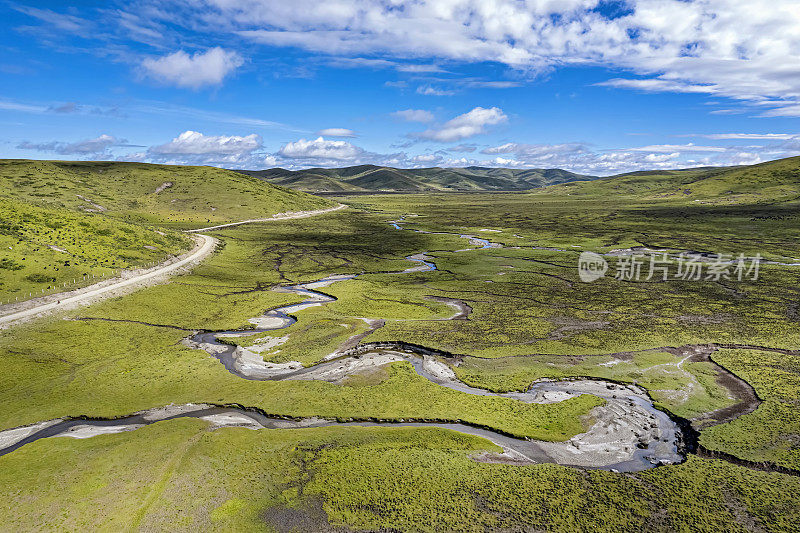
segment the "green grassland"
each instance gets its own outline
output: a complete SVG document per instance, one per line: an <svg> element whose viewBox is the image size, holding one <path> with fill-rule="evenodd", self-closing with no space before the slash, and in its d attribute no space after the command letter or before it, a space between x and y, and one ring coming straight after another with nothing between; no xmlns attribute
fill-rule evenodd
<svg viewBox="0 0 800 533"><path fill-rule="evenodd" d="M494 390L523 389L534 379L588 376L641 384L660 407L688 418L732 404L711 363L684 361L663 348L706 343L740 344L796 350L800 342L797 302L800 266L763 265L758 281L620 281L611 277L589 284L579 282L575 263L581 249L600 251L644 245L763 256L778 260L800 257L797 221L800 205L791 195L797 158L755 167L630 175L618 178L621 189L609 190L614 180L587 182L529 193L354 196L343 200L352 208L313 218L249 225L213 232L224 244L200 266L164 285L148 288L57 317L0 332L0 429L62 416L119 416L150 407L190 402L236 403L279 415L301 417L462 420L517 435L554 440L568 439L591 423L585 415L601 401L588 395L553 405L525 405L504 398L472 396L437 386L415 374L408 363L397 363L339 385L320 382L254 382L235 377L204 351L188 349L179 342L194 329L220 330L250 327L247 319L303 298L271 289L337 274L361 274L323 289L337 301L300 312L292 327L236 341L248 346L267 337L289 337L264 357L312 364L369 327L362 318L386 320L363 341L401 340L464 355L455 371L465 382ZM339 428L255 431L231 428L210 432L202 421L174 420L130 432L85 440L45 439L0 458L0 486L10 497L0 505L1 519L13 529L150 529L283 530L287 521L306 531L329 524L362 530L789 531L797 526L799 478L691 456L686 463L628 475L544 465L525 467L476 463L470 454L494 447L484 440L438 429L382 428ZM741 459L798 468L798 357L768 350L723 350L715 352L712 359L754 386L763 403L755 412L701 431L701 444ZM426 250L438 267L437 271L398 274L413 265L403 257ZM459 298L473 309L467 320L446 320L454 310L431 297ZM480 235L506 246L499 249L470 250L461 233ZM442 235L395 230L386 222L409 214L404 227L453 233ZM148 220L142 211L119 204L119 216ZM163 222L171 215L152 210ZM692 193L666 194L692 187Z"/></svg>
<svg viewBox="0 0 800 533"><path fill-rule="evenodd" d="M482 439L438 429L376 428L330 428L295 430L208 429L206 422L185 419L158 423L133 432L81 440L62 438L41 440L0 459L0 484L6 496L0 504L0 520L10 530L45 529L115 531L125 530L218 531L316 531L342 525L359 530L448 531L527 530L552 531L790 531L800 517L800 482L796 477L759 472L716 461L691 458L686 464L625 476L602 471L584 471L551 465L523 467L475 463L468 456L494 447Z"/></svg>
<svg viewBox="0 0 800 533"><path fill-rule="evenodd" d="M130 223L91 213L80 213L63 208L38 206L22 201L0 198L0 301L6 303L14 298L27 299L30 292L35 296L45 290L65 289L64 285L85 284L82 278L90 278L86 283L91 283L92 278L112 275L118 270L163 261L167 256L189 248L193 242L185 236L171 230L160 230L144 225Z"/></svg>
<svg viewBox="0 0 800 533"><path fill-rule="evenodd" d="M725 451L739 457L758 462L769 462L800 470L800 448L797 443L800 432L800 357L771 352L748 350L723 350L714 358L752 385L763 402L755 412L740 417L730 423L706 429L701 436L701 443L710 449Z"/></svg>
<svg viewBox="0 0 800 533"><path fill-rule="evenodd" d="M66 415L119 416L141 409L177 402L237 403L261 408L266 412L292 416L460 419L497 428L515 434L562 440L582 430L581 417L599 402L595 397L583 397L551 409L540 406L519 406L516 402L457 393L437 386L418 376L405 364L393 365L388 379L373 387L341 387L319 382L249 382L231 375L215 360L202 351L183 347L179 342L189 332L155 325L210 329L223 329L248 326L247 318L260 315L266 309L298 300L298 296L269 290L275 284L313 280L331 273L382 271L409 267L409 262L398 260L427 240L436 245L443 237L395 231L383 223L348 210L316 218L256 225L219 232L227 244L190 274L176 277L172 283L151 287L70 313L70 316L105 320L49 320L0 332L0 352L8 364L2 374L2 404L8 408L0 418L0 425L8 427ZM328 353L307 349L308 363ZM400 275L383 273L389 280ZM424 300L427 305L442 307L436 303ZM446 316L446 308L435 311ZM384 310L382 302L375 312Z"/></svg>
<svg viewBox="0 0 800 533"><path fill-rule="evenodd" d="M576 255L535 250L501 250L433 254L441 271L430 274L417 293L463 299L473 308L472 321L435 322L391 321L374 335L380 340L403 339L451 352L487 357L539 354L582 355L604 354L690 344L721 343L744 344L792 348L800 344L800 332L792 312L800 275L797 268L765 265L758 281L736 282L693 281L641 282L620 281L608 277L590 284L578 281Z"/></svg>

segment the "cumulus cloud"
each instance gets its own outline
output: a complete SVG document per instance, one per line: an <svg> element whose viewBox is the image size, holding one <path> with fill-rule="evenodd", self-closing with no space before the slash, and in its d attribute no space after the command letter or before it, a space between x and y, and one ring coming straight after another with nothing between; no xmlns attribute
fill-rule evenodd
<svg viewBox="0 0 800 533"><path fill-rule="evenodd" d="M354 160L364 153L362 149L346 141L341 141L327 140L320 136L316 139L311 140L301 139L297 141L288 143L281 147L277 154L283 157L293 159L314 159L344 161Z"/></svg>
<svg viewBox="0 0 800 533"><path fill-rule="evenodd" d="M208 135L190 130L182 133L168 142L163 144L152 146L145 151L130 153L117 157L117 160L172 164L205 165L239 169L260 169L278 167L293 169L313 167L328 167L369 164L401 167L416 164L403 152L388 154L372 153L344 140L332 140L321 137L314 139L302 139L284 144L274 153L267 151L263 145L261 137L256 134L239 136L233 135Z"/></svg>
<svg viewBox="0 0 800 533"><path fill-rule="evenodd" d="M413 135L419 138L442 142L451 142L460 140L484 133L486 132L486 127L492 125L496 125L507 121L507 117L500 108L496 107L489 108L477 107L470 111L454 118L446 122L439 127L435 127Z"/></svg>
<svg viewBox="0 0 800 533"><path fill-rule="evenodd" d="M230 135L212 136L189 130L182 133L167 143L152 146L146 150L117 156L115 160L182 165L208 165L226 168L243 169L260 169L278 166L280 161L276 154L264 153L261 137L255 134L240 136Z"/></svg>
<svg viewBox="0 0 800 533"><path fill-rule="evenodd" d="M103 134L95 138L83 140L71 143L65 142L53 141L41 143L33 143L28 141L24 141L16 146L18 149L29 150L33 150L41 152L51 152L64 155L98 156L97 155L107 154L110 147L127 142L119 139L111 135Z"/></svg>
<svg viewBox="0 0 800 533"><path fill-rule="evenodd" d="M264 168L267 155L263 153L262 138L256 134L251 134L242 136L230 135L206 135L199 132L188 130L164 144L152 146L142 155L136 154L129 154L126 158L139 157L139 160L156 163L199 165L211 165L232 168ZM274 161L268 159L269 166L274 166Z"/></svg>
<svg viewBox="0 0 800 533"><path fill-rule="evenodd" d="M405 167L415 164L405 152L385 154L370 152L349 142L341 140L330 140L322 137L314 139L302 139L284 144L274 155L278 164L283 167L293 169L313 167L337 167L368 164L397 167Z"/></svg>
<svg viewBox="0 0 800 533"><path fill-rule="evenodd" d="M205 155L209 154L220 155L227 155L247 153L254 151L262 146L261 137L255 134L244 136L209 136L189 129L167 143L149 148L151 153L169 155Z"/></svg>
<svg viewBox="0 0 800 533"><path fill-rule="evenodd" d="M442 157L436 154L423 154L412 157L411 160L414 163L425 165L432 165L437 163L441 161Z"/></svg>
<svg viewBox="0 0 800 533"><path fill-rule="evenodd" d="M353 138L358 136L355 131L349 129L343 128L327 128L321 130L317 132L317 135L322 136L336 137L349 138Z"/></svg>
<svg viewBox="0 0 800 533"><path fill-rule="evenodd" d="M323 138L301 139L286 143L274 152L266 150L258 134L215 136L187 130L167 143L151 147L145 151L128 154L117 158L122 160L177 164L201 164L232 168L258 169L276 167L295 169L314 167L338 167L367 164L405 168L469 166L525 168L559 168L583 174L601 176L641 170L660 170L706 166L748 165L797 154L800 150L800 135L771 134L763 145L736 146L754 136L764 136L769 134L712 134L735 143L725 146L709 146L692 144L665 144L602 150L583 142L547 144L508 142L479 149L476 145L466 143L435 151L412 154L402 151L394 153L377 153L366 150L348 141ZM45 143L40 145L26 144L28 149L63 150L84 150L87 157L98 158L89 149L101 150L111 139L102 136L77 143ZM107 159L110 154L106 150L99 155ZM457 151L468 155L455 156ZM470 112L455 118L467 116Z"/></svg>
<svg viewBox="0 0 800 533"><path fill-rule="evenodd" d="M145 58L141 64L148 76L163 83L180 87L196 89L208 85L218 85L231 73L239 67L244 64L244 59L237 52L225 50L219 47L215 47L203 52L197 52L191 55L182 50L157 58Z"/></svg>
<svg viewBox="0 0 800 533"><path fill-rule="evenodd" d="M407 109L394 112L390 114L395 118L410 122L420 122L425 123L434 121L434 115L430 111L415 109Z"/></svg>

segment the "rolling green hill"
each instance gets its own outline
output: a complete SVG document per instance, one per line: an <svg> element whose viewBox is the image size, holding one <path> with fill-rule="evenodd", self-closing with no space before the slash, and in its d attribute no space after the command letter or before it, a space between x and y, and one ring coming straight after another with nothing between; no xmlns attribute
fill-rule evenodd
<svg viewBox="0 0 800 533"><path fill-rule="evenodd" d="M800 157L792 157L754 165L665 171L638 172L602 178L591 181L560 184L535 193L544 195L564 193L573 196L602 197L634 197L638 200L665 200L685 204L717 205L738 204L767 204L788 202L800 199Z"/></svg>
<svg viewBox="0 0 800 533"><path fill-rule="evenodd" d="M109 162L76 162L0 160L0 304L45 293L90 284L93 278L112 275L118 270L143 266L189 249L193 242L177 229L270 216L278 212L315 210L335 205L327 200L269 184L255 178L216 168Z"/></svg>
<svg viewBox="0 0 800 533"><path fill-rule="evenodd" d="M578 196L607 197L634 196L638 199L673 200L679 203L697 203L718 205L786 201L800 197L800 156L753 165L729 167L707 167L678 170L639 171L600 178L578 174L559 169L517 169L480 167L405 169L367 165L329 169L319 168L291 171L279 168L257 171L238 171L272 183L303 191L353 193L384 191L388 192L451 191L530 191L536 194L566 194Z"/></svg>
<svg viewBox="0 0 800 533"><path fill-rule="evenodd" d="M244 174L257 177L268 182L304 191L316 192L427 191L504 191L527 190L544 186L578 180L595 179L591 176L582 175L559 169L514 169L481 167L402 169L369 165L361 165L334 169L316 168L294 171L279 168L257 171L239 171Z"/></svg>
<svg viewBox="0 0 800 533"><path fill-rule="evenodd" d="M335 205L327 200L272 185L256 178L213 167L180 166L114 162L78 162L11 160L0 160L0 196L55 207L62 207L84 212L98 212L111 217L150 223L195 226L264 217L281 212L319 209Z"/></svg>

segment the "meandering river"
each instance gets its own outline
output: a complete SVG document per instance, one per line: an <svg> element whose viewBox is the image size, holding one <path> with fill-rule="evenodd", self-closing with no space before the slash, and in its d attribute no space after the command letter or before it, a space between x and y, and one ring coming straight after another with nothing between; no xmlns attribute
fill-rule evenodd
<svg viewBox="0 0 800 533"><path fill-rule="evenodd" d="M217 427L247 427L253 429L285 429L307 427L350 426L436 427L483 437L501 447L501 454L481 454L476 460L517 464L548 463L622 471L639 471L659 465L681 462L685 457L683 435L677 423L666 413L655 408L644 389L598 380L544 381L533 383L526 392L496 393L469 386L457 379L445 355L429 349L398 343L366 343L340 353L336 353L309 368L295 362L277 364L266 362L259 353L222 342L220 338L251 335L285 328L296 322L295 314L314 306L324 305L336 299L318 290L334 283L353 279L357 275L334 275L311 282L279 288L307 298L302 302L272 309L250 321L256 327L246 331L199 332L184 340L188 345L205 351L219 360L230 373L247 380L322 380L337 384L351 375L393 362L408 361L420 376L434 383L466 394L501 397L514 401L543 404L557 403L586 393L603 398L605 404L592 410L594 421L589 430L563 442L550 442L522 439L464 422L446 423L435 421L362 421L342 422L315 418L292 420L267 417L256 409L202 404L190 404L152 409L117 419L60 419L0 432L0 455L9 453L26 444L50 437L86 438L96 435L133 430L158 421L186 417L203 419ZM432 271L437 267L423 252L405 257L417 265L399 273ZM470 235L458 235L480 249L500 247L496 243ZM389 223L402 231L401 219Z"/></svg>

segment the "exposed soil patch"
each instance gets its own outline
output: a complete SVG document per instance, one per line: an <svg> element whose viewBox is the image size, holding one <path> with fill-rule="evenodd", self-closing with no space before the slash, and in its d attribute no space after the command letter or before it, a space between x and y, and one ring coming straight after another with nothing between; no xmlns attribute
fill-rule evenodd
<svg viewBox="0 0 800 533"><path fill-rule="evenodd" d="M369 329L362 333L352 336L325 359L337 357L353 349L360 344L362 340L384 326L386 321L382 319L366 319L365 317L364 321L369 325Z"/></svg>
<svg viewBox="0 0 800 533"><path fill-rule="evenodd" d="M91 200L79 194L75 194L79 199L89 204L92 208L84 208L83 210L87 212L103 212L107 211L107 208L94 202Z"/></svg>
<svg viewBox="0 0 800 533"><path fill-rule="evenodd" d="M426 299L449 305L455 309L455 314L446 320L469 320L469 316L473 311L472 307L462 300L451 298L436 296L425 296Z"/></svg>
<svg viewBox="0 0 800 533"><path fill-rule="evenodd" d="M585 321L567 317L555 317L550 319L550 322L559 327L547 333L547 340L561 340L577 333L603 329L611 324L606 321Z"/></svg>
<svg viewBox="0 0 800 533"><path fill-rule="evenodd" d="M710 315L683 315L676 317L679 322L690 324L720 324L728 321L733 318L731 315L723 314L714 314Z"/></svg>
<svg viewBox="0 0 800 533"><path fill-rule="evenodd" d="M155 189L154 194L157 194L173 186L173 182L164 182L159 186Z"/></svg>

